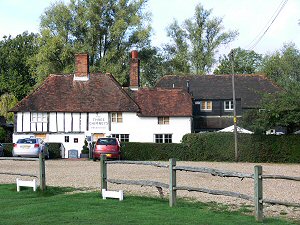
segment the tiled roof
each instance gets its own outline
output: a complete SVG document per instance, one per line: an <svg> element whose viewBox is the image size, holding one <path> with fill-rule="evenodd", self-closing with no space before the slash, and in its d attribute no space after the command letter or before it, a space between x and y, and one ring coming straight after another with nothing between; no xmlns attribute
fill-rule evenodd
<svg viewBox="0 0 300 225"><path fill-rule="evenodd" d="M98 73L96 74L90 74L90 79L87 81L73 81L74 75L50 75L39 88L25 98L15 107L11 111L16 112L20 111L43 112L138 112L139 108L132 98L126 93L112 75L108 74L102 74Z"/></svg>
<svg viewBox="0 0 300 225"><path fill-rule="evenodd" d="M210 100L217 99L232 99L232 75L205 75L199 76L193 75L183 76L169 75L161 78L156 86L166 88L183 88L187 91L187 82L188 80L190 93L192 94L195 99L206 99ZM262 94L268 93L269 94L273 94L281 90L281 89L264 76L263 75L255 74L248 75L242 74L244 75L235 75L235 81L236 97L241 99L243 108L254 108L258 107L262 98Z"/></svg>
<svg viewBox="0 0 300 225"><path fill-rule="evenodd" d="M181 89L164 89L158 88L152 89L144 88L146 89L141 89L135 92L134 91L135 100L140 108L140 116L192 116L192 96L185 91Z"/></svg>

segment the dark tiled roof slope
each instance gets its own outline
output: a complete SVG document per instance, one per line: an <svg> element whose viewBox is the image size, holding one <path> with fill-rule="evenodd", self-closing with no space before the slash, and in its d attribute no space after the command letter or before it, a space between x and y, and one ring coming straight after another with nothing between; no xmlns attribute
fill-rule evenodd
<svg viewBox="0 0 300 225"><path fill-rule="evenodd" d="M141 111L140 112L140 116L192 116L192 96L185 91L181 89L160 89L162 88L149 89L145 88L134 92L135 100L139 106Z"/></svg>
<svg viewBox="0 0 300 225"><path fill-rule="evenodd" d="M210 100L217 99L232 99L232 75L208 75L198 76L194 75L184 76L169 75L161 78L157 84L156 87L173 88L183 88L187 91L187 79L189 82L190 92L195 99L206 99ZM269 94L273 94L282 90L263 75L255 74L248 75L242 74L244 75L235 75L235 81L236 97L241 99L243 108L255 108L259 107L260 102L262 98L262 94L268 93Z"/></svg>
<svg viewBox="0 0 300 225"><path fill-rule="evenodd" d="M108 74L102 74L99 73L95 74L90 74L90 79L87 81L73 81L74 75L50 75L41 86L32 93L26 97L15 107L11 111L16 112L20 111L43 112L138 112L139 108L132 98L126 93L112 75Z"/></svg>

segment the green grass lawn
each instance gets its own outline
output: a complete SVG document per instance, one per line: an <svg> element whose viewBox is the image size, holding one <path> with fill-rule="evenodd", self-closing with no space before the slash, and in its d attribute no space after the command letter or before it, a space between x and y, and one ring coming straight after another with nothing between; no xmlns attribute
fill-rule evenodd
<svg viewBox="0 0 300 225"><path fill-rule="evenodd" d="M180 200L175 208L168 207L168 200L155 198L129 196L125 196L124 201L119 202L117 199L110 199L104 200L100 198L100 194L95 192L71 194L65 194L73 189L49 187L45 193L39 192L33 192L32 189L24 189L20 192L16 192L16 185L8 184L10 185L0 185L0 224L10 225L11 224L49 224L53 225L62 224L90 224L113 225L125 225L123 224L138 225L162 225L166 224L175 225L222 225L236 225L260 224L255 222L254 216L244 215L241 211L237 212L230 212L220 206L213 204L194 203ZM265 219L264 224L276 224L280 225L297 224L290 221L275 219Z"/></svg>

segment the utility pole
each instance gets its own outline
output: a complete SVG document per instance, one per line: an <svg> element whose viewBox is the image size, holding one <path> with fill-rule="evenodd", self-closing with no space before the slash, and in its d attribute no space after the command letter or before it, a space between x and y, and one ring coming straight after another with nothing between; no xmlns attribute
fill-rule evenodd
<svg viewBox="0 0 300 225"><path fill-rule="evenodd" d="M234 54L233 49L230 53L231 62L232 70L232 84L233 102L233 113L234 131L234 135L235 153L235 160L237 163L238 159L238 153L237 136L237 124L236 109L236 105L235 88L235 83L234 66Z"/></svg>

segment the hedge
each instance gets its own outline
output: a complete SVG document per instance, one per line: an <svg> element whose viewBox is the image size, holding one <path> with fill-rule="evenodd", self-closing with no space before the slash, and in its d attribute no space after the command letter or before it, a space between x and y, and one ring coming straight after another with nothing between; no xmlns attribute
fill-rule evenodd
<svg viewBox="0 0 300 225"><path fill-rule="evenodd" d="M128 142L126 143L122 143L121 152L122 156L121 154L122 159L131 160L135 160L139 161L150 160L154 161L161 160L167 160L170 158L177 158L178 154L179 153L183 153L184 151L181 144L168 144L148 143Z"/></svg>
<svg viewBox="0 0 300 225"><path fill-rule="evenodd" d="M300 163L300 135L262 135L242 134L238 134L238 147L239 161L246 162L271 162L294 163ZM182 145L183 144L193 151L197 149L201 152L201 157L197 160L216 161L235 161L234 138L233 133L204 133L202 134L188 134L183 137Z"/></svg>
<svg viewBox="0 0 300 225"><path fill-rule="evenodd" d="M235 161L234 138L233 133L198 133L196 134L188 134L184 136L181 144L167 144L145 143L123 143L122 150L122 158L128 160L156 160L154 161L167 160L170 158L175 158L182 161ZM260 135L238 134L238 145L239 161L244 162L266 162L289 163L300 163L300 135Z"/></svg>

